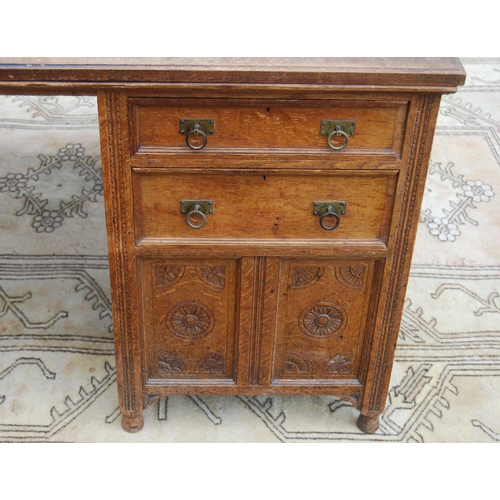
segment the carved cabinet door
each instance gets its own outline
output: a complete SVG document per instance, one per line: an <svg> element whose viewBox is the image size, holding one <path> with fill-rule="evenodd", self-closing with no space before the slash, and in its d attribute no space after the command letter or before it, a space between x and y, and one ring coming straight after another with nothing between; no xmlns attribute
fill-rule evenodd
<svg viewBox="0 0 500 500"><path fill-rule="evenodd" d="M303 385L332 384L342 378L355 382L359 379L364 343L369 325L368 317L374 314L374 307L370 302L376 260L337 260L331 259L319 260L282 259L280 263L281 272L279 281L276 328L269 334L268 345L274 345L268 373L262 375L274 386L299 384Z"/></svg>
<svg viewBox="0 0 500 500"><path fill-rule="evenodd" d="M188 379L192 382L196 379L202 381L212 381L216 379L234 384L235 360L235 337L236 259L183 259L149 258L140 261L141 287L141 294L143 302L142 314L144 355L144 363L147 380L174 383Z"/></svg>
<svg viewBox="0 0 500 500"><path fill-rule="evenodd" d="M183 384L213 386L248 386L333 385L341 379L358 382L361 368L364 342L370 325L368 318L374 315L374 306L371 302L376 260L301 259L285 258L159 258L149 257L140 260L142 336L146 382L150 384L173 386Z"/></svg>

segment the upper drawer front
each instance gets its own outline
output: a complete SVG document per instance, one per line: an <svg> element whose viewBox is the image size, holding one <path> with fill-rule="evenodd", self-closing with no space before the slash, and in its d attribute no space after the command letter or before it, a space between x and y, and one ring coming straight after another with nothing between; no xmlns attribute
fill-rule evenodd
<svg viewBox="0 0 500 500"><path fill-rule="evenodd" d="M212 174L168 173L158 168L157 173L136 171L134 175L134 192L136 231L136 239L146 245L149 239L177 238L200 239L259 239L269 241L287 239L346 240L359 239L386 242L392 215L393 198L397 175L392 171L377 173L366 171L307 175L303 174L242 174L238 173ZM328 227L340 222L335 229L324 229L320 224L322 214L314 215L314 202L345 202L344 215L338 208L339 218L330 214L323 218L323 224ZM213 202L207 209L205 225L198 229L189 226L188 221L197 226L204 223L199 213L192 213L193 200ZM181 200L189 200L187 214L181 213Z"/></svg>
<svg viewBox="0 0 500 500"><path fill-rule="evenodd" d="M191 153L195 154L244 153L300 153L334 155L384 155L400 157L401 153L408 105L408 101L355 101L329 100L317 101L222 99L193 99L136 98L130 99L131 139L131 154ZM194 151L186 145L186 136L180 133L179 124L180 119L214 119L214 134L207 134L207 145L202 150ZM327 144L326 137L321 135L320 128L322 120L343 120L356 123L354 135L349 137L347 146L340 150L331 149ZM343 144L345 137L332 138L333 146Z"/></svg>

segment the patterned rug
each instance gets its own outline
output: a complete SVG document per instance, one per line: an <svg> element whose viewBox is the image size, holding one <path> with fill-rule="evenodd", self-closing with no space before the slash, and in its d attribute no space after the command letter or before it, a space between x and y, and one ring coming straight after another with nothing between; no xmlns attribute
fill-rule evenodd
<svg viewBox="0 0 500 500"><path fill-rule="evenodd" d="M122 430L117 395L96 99L91 97L0 96L0 412L0 442L443 442L500 442L500 221L500 59L463 59L468 79L457 95L443 97L437 129L389 395L379 431L367 436L356 428L357 411L347 402L334 397L173 397L161 400L144 412L145 424L143 431L131 435Z"/></svg>

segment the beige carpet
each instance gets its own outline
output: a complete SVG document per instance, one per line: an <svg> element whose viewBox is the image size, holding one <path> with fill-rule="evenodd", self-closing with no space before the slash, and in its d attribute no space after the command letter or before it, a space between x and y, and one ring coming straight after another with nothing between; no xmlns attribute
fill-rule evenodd
<svg viewBox="0 0 500 500"><path fill-rule="evenodd" d="M467 83L458 93L443 99L429 173L410 282L388 400L378 433L370 436L360 433L355 424L358 413L350 404L334 397L170 397L145 410L145 427L139 434L127 434L121 427L117 398L96 102L94 97L54 97L0 96L0 442L354 442L500 442L500 59L466 59Z"/></svg>

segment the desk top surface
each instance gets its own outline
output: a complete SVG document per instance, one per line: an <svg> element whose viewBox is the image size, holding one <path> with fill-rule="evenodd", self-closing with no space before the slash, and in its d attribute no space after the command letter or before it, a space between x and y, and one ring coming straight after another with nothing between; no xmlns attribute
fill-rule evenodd
<svg viewBox="0 0 500 500"><path fill-rule="evenodd" d="M453 92L465 82L465 73L458 58L314 58L0 58L0 89L35 87L49 84L68 87L94 89L143 84L187 83L234 84L242 83L265 84L335 85L349 87L414 87L421 90Z"/></svg>

